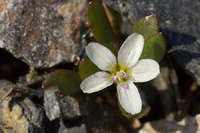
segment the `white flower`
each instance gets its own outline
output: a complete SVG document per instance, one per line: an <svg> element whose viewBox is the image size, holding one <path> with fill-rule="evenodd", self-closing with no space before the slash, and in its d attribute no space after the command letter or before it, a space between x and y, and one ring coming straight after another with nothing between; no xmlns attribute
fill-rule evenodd
<svg viewBox="0 0 200 133"><path fill-rule="evenodd" d="M128 37L122 45L118 53L118 57L117 59L109 49L97 43L93 42L88 44L86 48L86 52L91 61L102 71L96 73L88 77L81 83L80 87L84 93L91 93L99 91L115 83L117 87L118 98L121 105L128 113L135 114L140 112L142 108L142 102L137 87L132 82L145 82L151 80L157 76L160 72L159 68L159 64L155 61L151 59L145 59L139 60L143 49L144 43L144 39L142 35L134 33Z"/></svg>

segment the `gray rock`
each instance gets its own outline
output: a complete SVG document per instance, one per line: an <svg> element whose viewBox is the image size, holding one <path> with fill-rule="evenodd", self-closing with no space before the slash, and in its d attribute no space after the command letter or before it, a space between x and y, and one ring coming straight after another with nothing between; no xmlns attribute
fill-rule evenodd
<svg viewBox="0 0 200 133"><path fill-rule="evenodd" d="M140 133L199 133L200 131L200 115L196 115L195 117L187 117L180 121L179 122L162 120L149 122L145 123L143 127L137 132Z"/></svg>
<svg viewBox="0 0 200 133"><path fill-rule="evenodd" d="M153 14L157 14L161 30L166 38L167 44L171 51L169 52L179 65L189 73L193 77L197 80L198 85L200 85L200 27L200 16L199 14L200 10L199 6L200 2L199 0L176 0L178 1L170 0L134 0L132 3L128 0L116 0L109 2L112 6L122 13L124 20L129 22L124 22L127 23L132 24L133 20L141 18ZM123 31L128 31L128 29L132 29L131 25ZM130 34L130 32L125 32L126 34ZM125 12L128 15L124 15Z"/></svg>
<svg viewBox="0 0 200 133"><path fill-rule="evenodd" d="M63 125L59 128L58 133L87 133L86 128L84 124L80 125L79 127L77 126L76 128L76 126L71 128L67 128Z"/></svg>
<svg viewBox="0 0 200 133"><path fill-rule="evenodd" d="M53 88L45 90L44 95L44 103L45 111L46 115L50 121L48 125L47 123L47 132L70 133L86 133L86 129L85 125L82 120L81 116L78 102L75 99L75 98L68 96L59 96L58 91L57 89L52 87Z"/></svg>
<svg viewBox="0 0 200 133"><path fill-rule="evenodd" d="M136 21L136 8L134 7L135 3L133 0L113 0L107 1L105 0L106 3L117 11L122 15L123 22L122 29L121 28L122 32L122 33L126 34L130 34L132 33L132 29L133 25Z"/></svg>
<svg viewBox="0 0 200 133"><path fill-rule="evenodd" d="M41 108L37 107L29 98L25 98L22 102L19 103L20 107L23 109L23 113L26 118L29 122L29 126L31 124L36 127L41 128L42 128L43 124L44 117L44 113Z"/></svg>
<svg viewBox="0 0 200 133"><path fill-rule="evenodd" d="M87 0L69 0L65 1L57 0L36 0L38 1L30 0L5 0L0 2L0 47L6 49L16 57L22 59L26 62L33 66L38 68L42 68L51 67L59 63L66 62L72 62L76 60L81 53L83 49L83 45L81 43L81 34L83 27L83 23L86 22L86 16Z"/></svg>
<svg viewBox="0 0 200 133"><path fill-rule="evenodd" d="M44 93L44 106L46 115L50 121L54 120L60 117L61 115L61 113L59 103L57 97L55 93L55 90L53 89L47 89L49 90L45 90Z"/></svg>
<svg viewBox="0 0 200 133"><path fill-rule="evenodd" d="M11 90L9 89L15 86L12 82L5 80L0 80L0 85L1 91L0 96L2 96L2 94L8 91L9 90Z"/></svg>
<svg viewBox="0 0 200 133"><path fill-rule="evenodd" d="M60 107L62 114L64 118L70 118L79 117L81 115L78 102L75 98L68 96L64 97L59 99Z"/></svg>
<svg viewBox="0 0 200 133"><path fill-rule="evenodd" d="M54 88L50 89L45 90L44 95L44 104L46 116L48 117L50 121L54 120L58 118L63 118L68 119L76 117L78 117L82 114L80 114L79 105L77 101L72 97L68 96L62 97L58 97L56 94L56 89Z"/></svg>
<svg viewBox="0 0 200 133"><path fill-rule="evenodd" d="M43 128L45 127L41 128L43 129L39 128L33 124L32 123L28 123L28 126L27 133L45 133L45 132Z"/></svg>
<svg viewBox="0 0 200 133"><path fill-rule="evenodd" d="M200 1L198 0L186 0L182 1L180 0L176 1L172 0L152 0L148 1L142 0L135 0L136 7L137 11L137 18L139 18L154 13L159 16L158 17L160 26L162 31L163 31L166 38L167 43L170 49L170 53L181 67L183 68L193 76L197 81L198 85L200 85L200 33L199 35L200 29L200 18L199 14L200 10L198 7L200 5Z"/></svg>

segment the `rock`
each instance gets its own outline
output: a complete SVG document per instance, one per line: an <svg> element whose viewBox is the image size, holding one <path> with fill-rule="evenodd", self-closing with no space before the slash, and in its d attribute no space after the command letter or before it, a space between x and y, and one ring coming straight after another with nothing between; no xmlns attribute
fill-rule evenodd
<svg viewBox="0 0 200 133"><path fill-rule="evenodd" d="M187 117L181 121L179 122L172 122L164 120L162 120L150 122L145 123L142 129L139 130L138 133L199 133L200 131L200 115L196 115L195 117Z"/></svg>
<svg viewBox="0 0 200 133"><path fill-rule="evenodd" d="M137 16L138 18L154 13L159 16L158 17L160 26L166 38L167 43L171 50L170 52L179 65L183 68L188 72L197 80L198 85L200 85L200 50L200 33L199 35L200 29L199 30L200 23L199 25L200 17L199 15L200 9L196 6L200 4L200 1L196 0L191 1L189 0L180 1L166 0L151 0L147 2L147 1L142 0L137 0L135 1L137 12Z"/></svg>
<svg viewBox="0 0 200 133"><path fill-rule="evenodd" d="M5 97L6 93L7 93L12 90L10 89L15 85L10 82L5 80L0 80L0 98L2 103L3 101L6 97L6 95ZM0 104L0 122L2 122L3 116L2 118L3 114L2 116L2 110L3 108L1 102Z"/></svg>
<svg viewBox="0 0 200 133"><path fill-rule="evenodd" d="M50 121L54 120L60 117L61 115L61 113L58 100L56 96L55 91L54 89L47 89L49 90L45 90L44 93L44 106L46 115Z"/></svg>
<svg viewBox="0 0 200 133"><path fill-rule="evenodd" d="M10 96L9 98L6 99L8 100L4 100L2 104L3 106L3 122L4 122L8 125L13 128L13 130L19 133L26 133L26 131L28 127L28 122L24 115L23 117L23 112L22 108L18 105L14 105L12 108L12 110L10 110L9 105L11 100Z"/></svg>
<svg viewBox="0 0 200 133"><path fill-rule="evenodd" d="M58 97L56 94L56 89L54 88L50 89L45 90L44 97L44 104L46 116L48 117L50 121L54 120L61 117L65 119L69 119L78 117L82 114L80 114L79 105L77 101L72 97L68 96L62 97Z"/></svg>
<svg viewBox="0 0 200 133"><path fill-rule="evenodd" d="M51 121L46 123L45 127L46 127L45 133L86 133L87 131L86 132L86 127L84 123L82 121L80 122L81 121L77 121L73 124L75 125L70 125L71 123L64 122L62 119L57 119L53 121Z"/></svg>
<svg viewBox="0 0 200 133"><path fill-rule="evenodd" d="M71 118L80 117L81 115L79 107L79 103L78 102L75 98L68 96L61 98L59 100L61 110L63 117L68 119Z"/></svg>
<svg viewBox="0 0 200 133"><path fill-rule="evenodd" d="M87 133L86 128L84 124L83 124L78 127L67 128L63 125L62 124L58 131L58 133Z"/></svg>
<svg viewBox="0 0 200 133"><path fill-rule="evenodd" d="M86 16L87 0L69 0L65 1L57 0L36 0L38 1L30 0L4 0L0 2L0 48L6 49L16 57L22 59L30 65L38 68L42 68L51 67L57 64L65 62L71 62L75 61L82 52L83 48L81 37L82 31L84 26L83 25L86 21Z"/></svg>
<svg viewBox="0 0 200 133"><path fill-rule="evenodd" d="M11 105L12 98L10 97L8 97L3 101L2 106L3 122L13 129L13 131L15 131L18 133L44 133L44 129L42 126L43 113L39 113L41 112L41 109L37 108L37 110L35 106L28 98L26 98L20 103L17 103L13 105ZM31 104L27 106L20 106L23 104ZM33 112L34 111L36 112Z"/></svg>
<svg viewBox="0 0 200 133"><path fill-rule="evenodd" d="M122 17L123 21L122 30L121 28L122 32L123 33L127 35L132 33L132 29L134 22L135 24L136 18L136 8L134 7L135 3L135 1L129 0L113 0L111 1L106 1L106 3L120 13Z"/></svg>
<svg viewBox="0 0 200 133"><path fill-rule="evenodd" d="M161 30L166 38L167 44L171 51L169 52L176 61L179 66L186 70L186 72L196 79L199 86L200 84L200 46L200 18L199 14L200 10L199 6L200 2L199 0L192 0L194 1L188 0L181 1L167 0L135 0L130 4L129 0L113 0L115 1L109 2L111 6L115 8L118 7L118 11L120 11L125 21L129 20L128 21L129 24L132 24L133 20L141 18L155 13L158 17L159 23ZM124 31L132 30L132 26L128 26ZM125 32L126 34L130 34L130 32ZM126 13L126 15L123 14Z"/></svg>
<svg viewBox="0 0 200 133"><path fill-rule="evenodd" d="M81 116L78 102L75 99L75 98L68 96L59 96L58 91L57 89L52 87L51 89L46 89L44 93L44 102L45 112L47 117L50 121L46 124L46 132L49 133L53 132L62 133L86 133L86 129L85 125L82 120Z"/></svg>
<svg viewBox="0 0 200 133"><path fill-rule="evenodd" d="M19 104L22 109L23 109L23 113L26 118L27 120L28 118L29 123L30 123L39 128L43 128L40 126L42 126L44 118L44 113L41 108L35 106L33 102L28 98L26 98L21 102Z"/></svg>
<svg viewBox="0 0 200 133"><path fill-rule="evenodd" d="M27 97L24 98L22 95L18 95L22 97L13 97L18 94L16 94L16 85L8 81L4 80L0 80L0 97L2 105L1 103L0 106L0 121L1 125L3 123L5 127L9 127L7 128L3 128L4 132L8 132L27 133L44 133L43 125L44 115L44 114L41 108L38 107ZM12 94L15 93L15 95Z"/></svg>
<svg viewBox="0 0 200 133"><path fill-rule="evenodd" d="M4 94L10 90L12 88L16 86L11 82L6 80L0 80L0 97L1 99L3 95L4 97Z"/></svg>

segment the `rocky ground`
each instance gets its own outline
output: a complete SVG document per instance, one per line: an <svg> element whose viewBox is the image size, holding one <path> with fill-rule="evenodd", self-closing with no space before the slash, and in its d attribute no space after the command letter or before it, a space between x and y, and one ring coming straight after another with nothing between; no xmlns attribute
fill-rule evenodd
<svg viewBox="0 0 200 133"><path fill-rule="evenodd" d="M121 115L117 105L117 100L114 89L108 89L98 93L87 95L81 92L71 95L63 95L58 92L56 87L46 90L42 89L41 85L45 75L58 69L63 68L71 69L77 67L77 63L84 57L84 48L91 39L90 32L87 26L87 12L88 0L0 0L0 104L0 133L87 133L200 133L200 92L199 88L200 84L200 17L200 0L194 0L116 0L104 1L109 5L121 13L124 21L122 32L125 36L130 34L132 29L133 24L136 20L151 14L156 14L158 17L160 28L166 38L167 46L167 55L161 63L161 73L157 78L150 82L143 84L137 84L143 97L143 101L149 104L151 109L148 115L138 120L137 119L131 120Z"/></svg>

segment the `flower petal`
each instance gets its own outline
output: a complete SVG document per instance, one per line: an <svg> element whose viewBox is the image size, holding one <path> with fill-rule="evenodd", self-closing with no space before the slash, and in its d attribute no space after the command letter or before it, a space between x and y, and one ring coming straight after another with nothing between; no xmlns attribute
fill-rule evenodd
<svg viewBox="0 0 200 133"><path fill-rule="evenodd" d="M87 47L86 45L86 52L91 61L95 64L96 64L96 66L102 70L108 71L112 71L110 70L112 69L115 64L116 66L116 58L110 50L102 45L98 44L99 43L91 42L93 43L89 43Z"/></svg>
<svg viewBox="0 0 200 133"><path fill-rule="evenodd" d="M145 82L149 81L153 79L157 76L158 76L160 72L159 65L157 62L151 59L142 59L144 60L140 60L136 65L132 67L131 74L133 78L134 82Z"/></svg>
<svg viewBox="0 0 200 133"><path fill-rule="evenodd" d="M129 113L133 114L137 114L137 113L141 112L142 106L142 102L140 96L140 95L137 88L133 83L129 82L125 83L122 83L117 85L118 98L121 105L124 109L126 111Z"/></svg>
<svg viewBox="0 0 200 133"><path fill-rule="evenodd" d="M126 67L130 67L132 66L137 62L139 58L142 53L143 48L144 44L144 40L143 36L137 33L134 33L130 35L125 41L122 45L118 53L118 63L123 66L125 65Z"/></svg>
<svg viewBox="0 0 200 133"><path fill-rule="evenodd" d="M96 73L88 77L83 81L82 82L80 86L80 87L84 93L91 93L99 91L113 84L113 81L110 74L106 72L96 72Z"/></svg>

